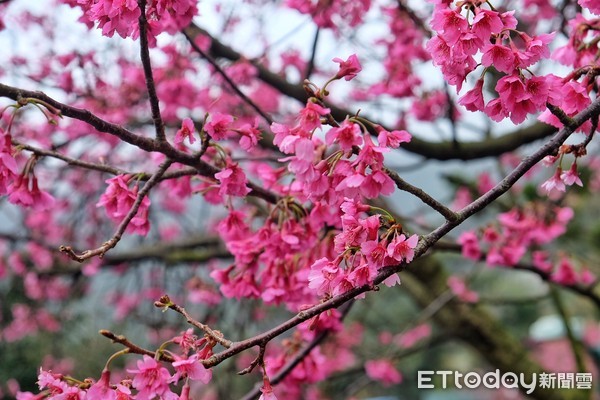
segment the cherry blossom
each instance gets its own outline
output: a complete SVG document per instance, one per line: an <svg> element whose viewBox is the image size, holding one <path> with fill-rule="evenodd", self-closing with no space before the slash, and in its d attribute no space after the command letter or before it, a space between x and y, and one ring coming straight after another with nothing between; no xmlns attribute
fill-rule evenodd
<svg viewBox="0 0 600 400"><path fill-rule="evenodd" d="M175 144L181 144L186 137L192 145L196 140L194 134L195 128L193 122L190 118L187 118L182 121L182 126L177 132L174 140Z"/></svg>
<svg viewBox="0 0 600 400"><path fill-rule="evenodd" d="M335 78L339 79L343 78L348 81L356 77L358 73L362 70L362 68L356 54L352 54L345 61L340 58L334 58L333 61L339 64L340 68L338 72L336 73Z"/></svg>

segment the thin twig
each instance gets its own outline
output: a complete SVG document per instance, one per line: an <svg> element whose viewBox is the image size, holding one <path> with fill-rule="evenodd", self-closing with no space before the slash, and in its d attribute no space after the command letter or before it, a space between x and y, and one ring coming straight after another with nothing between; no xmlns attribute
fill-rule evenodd
<svg viewBox="0 0 600 400"><path fill-rule="evenodd" d="M224 339L222 333L214 330L207 325L200 322L196 320L182 307L172 302L168 296L164 295L159 301L154 304L158 307L167 307L179 313L185 317L187 322L192 325L203 331L209 337L213 340L221 345L226 348L231 348L232 342L226 339Z"/></svg>
<svg viewBox="0 0 600 400"><path fill-rule="evenodd" d="M416 187L405 181L394 171L388 168L384 168L384 170L395 183L398 189L405 191L419 198L424 203L432 208L440 214L448 221L453 221L457 219L457 214L432 197L420 188Z"/></svg>
<svg viewBox="0 0 600 400"><path fill-rule="evenodd" d="M118 227L112 238L107 241L101 246L95 249L85 251L80 254L76 254L70 246L60 246L60 251L65 253L73 260L80 262L84 261L95 256L103 257L105 253L116 246L133 218L137 213L144 198L152 188L155 185L160 182L160 178L166 171L173 161L167 158L159 167L153 176L147 181L139 192L135 201L128 213Z"/></svg>
<svg viewBox="0 0 600 400"><path fill-rule="evenodd" d="M208 61L229 85L236 94L246 103L252 108L270 125L274 122L272 118L258 106L255 102L242 92L237 85L227 74L211 56L205 52L195 43L193 38L184 30L182 32L186 38L193 49L195 51Z"/></svg>
<svg viewBox="0 0 600 400"><path fill-rule="evenodd" d="M306 69L304 77L306 79L310 79L310 78L314 71L315 67L315 61L317 50L320 33L320 27L317 26L312 46L311 55L308 63Z"/></svg>
<svg viewBox="0 0 600 400"><path fill-rule="evenodd" d="M10 140L14 146L33 153L39 156L50 157L66 162L67 164L91 170L108 173L112 175L135 175L140 181L146 181L152 177L152 174L145 172L133 172L110 166L111 165L93 163L66 156L63 154L56 151L43 149L20 142L14 139ZM164 174L160 179L161 181L198 174L197 168L184 168L178 170L172 171Z"/></svg>
<svg viewBox="0 0 600 400"><path fill-rule="evenodd" d="M139 0L138 2L141 13L139 19L140 49L140 57L142 62L151 109L156 132L156 140L166 142L165 128L163 120L161 116L158 96L156 90L149 52L148 36L148 23L146 17L146 0Z"/></svg>
<svg viewBox="0 0 600 400"><path fill-rule="evenodd" d="M129 351L129 353L144 355L147 355L154 358L156 353L138 346L128 340L125 336L121 335L117 335L107 330L100 330L99 333L104 336L113 341L114 343L118 343L126 347ZM172 356L163 352L160 356L161 361L171 362L175 361Z"/></svg>
<svg viewBox="0 0 600 400"><path fill-rule="evenodd" d="M249 373L253 371L256 366L260 365L264 365L264 357L266 349L266 345L259 345L259 352L256 358L251 362L249 366L242 370L238 372L238 375L244 375Z"/></svg>

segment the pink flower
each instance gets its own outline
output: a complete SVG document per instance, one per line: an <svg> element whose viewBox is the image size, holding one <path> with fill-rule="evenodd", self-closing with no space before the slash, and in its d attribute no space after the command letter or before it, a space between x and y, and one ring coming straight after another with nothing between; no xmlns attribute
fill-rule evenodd
<svg viewBox="0 0 600 400"><path fill-rule="evenodd" d="M565 192L565 184L561 178L562 170L559 166L556 170L555 174L541 185L541 188L545 190L549 193L556 191Z"/></svg>
<svg viewBox="0 0 600 400"><path fill-rule="evenodd" d="M494 121L499 122L505 118L509 116L509 112L504 108L500 97L489 102L485 107L484 112Z"/></svg>
<svg viewBox="0 0 600 400"><path fill-rule="evenodd" d="M309 288L316 289L318 295L322 295L327 293L331 293L332 288L336 285L339 280L338 278L340 273L338 266L333 263L326 258L320 258L311 265L308 277L309 285L308 283Z"/></svg>
<svg viewBox="0 0 600 400"><path fill-rule="evenodd" d="M472 26L472 30L474 34L484 42L488 40L492 34L497 34L501 32L504 27L504 25L500 17L498 12L485 9L479 9L477 13L473 19Z"/></svg>
<svg viewBox="0 0 600 400"><path fill-rule="evenodd" d="M348 276L348 280L354 284L354 286L360 286L371 283L377 273L376 267L369 263L365 263L351 271Z"/></svg>
<svg viewBox="0 0 600 400"><path fill-rule="evenodd" d="M563 181L565 185L572 186L570 185L576 184L582 188L583 184L578 174L576 161L575 163L574 161L569 170L570 171L562 172L560 175L561 180Z"/></svg>
<svg viewBox="0 0 600 400"><path fill-rule="evenodd" d="M445 64L451 60L452 56L452 49L448 43L440 36L434 36L428 41L426 45L426 49L430 54L433 60L436 65L441 65Z"/></svg>
<svg viewBox="0 0 600 400"><path fill-rule="evenodd" d="M345 151L347 150L351 150L353 146L360 146L363 142L361 131L359 125L349 121L346 118L339 127L332 127L326 134L326 144L330 145L337 141L339 144L341 149Z"/></svg>
<svg viewBox="0 0 600 400"><path fill-rule="evenodd" d="M354 78L362 69L362 68L356 55L352 53L346 61L339 58L334 58L333 61L339 64L340 68L335 77L335 78L339 79L343 78L348 81Z"/></svg>
<svg viewBox="0 0 600 400"><path fill-rule="evenodd" d="M252 190L246 186L247 182L246 176L242 169L236 164L228 162L227 168L215 174L215 178L219 180L220 184L219 194L222 196L226 195L230 195L243 197Z"/></svg>
<svg viewBox="0 0 600 400"><path fill-rule="evenodd" d="M543 251L534 251L532 254L532 264L538 269L545 272L549 272L551 271L553 267L551 263L547 260L547 254Z"/></svg>
<svg viewBox="0 0 600 400"><path fill-rule="evenodd" d="M408 348L412 347L417 343L425 338L429 337L431 334L431 328L429 324L424 323L417 326L407 331L402 334L396 339L394 341L399 347Z"/></svg>
<svg viewBox="0 0 600 400"><path fill-rule="evenodd" d="M577 283L578 279L574 269L572 265L566 258L562 258L560 262L557 270L551 275L551 280L565 286L575 285Z"/></svg>
<svg viewBox="0 0 600 400"><path fill-rule="evenodd" d="M399 234L401 235L395 237L388 246L387 249L388 256L395 259L396 261L401 262L404 260L406 263L410 263L414 257L414 250L419 240L418 236L414 234L408 238L403 234Z"/></svg>
<svg viewBox="0 0 600 400"><path fill-rule="evenodd" d="M596 0L578 0L578 2L581 6L586 8L591 12L596 15L600 15L600 4L598 4Z"/></svg>
<svg viewBox="0 0 600 400"><path fill-rule="evenodd" d="M311 131L321 126L321 117L330 113L330 109L321 106L311 101L308 101L304 109L300 110L300 128L305 131Z"/></svg>
<svg viewBox="0 0 600 400"><path fill-rule="evenodd" d="M456 296L463 301L469 303L474 303L478 301L479 297L477 293L471 290L469 290L465 282L460 278L456 276L452 276L448 278L447 283L450 289L454 294Z"/></svg>
<svg viewBox="0 0 600 400"><path fill-rule="evenodd" d="M222 140L226 138L228 132L231 131L230 126L233 121L233 117L229 115L222 114L217 112L211 115L211 120L204 125L204 129L212 139L217 141Z"/></svg>
<svg viewBox="0 0 600 400"><path fill-rule="evenodd" d="M100 198L95 207L105 207L107 215L116 222L121 222L131 209L137 197L139 188L137 184L130 190L127 184L132 177L125 175L120 175L105 181L109 184L105 192ZM127 232L138 234L144 236L150 231L150 226L148 217L150 202L149 196L145 196L140 205L136 214L130 222L127 228Z"/></svg>
<svg viewBox="0 0 600 400"><path fill-rule="evenodd" d="M376 126L376 130L378 133L377 139L379 146L383 147L398 148L401 143L406 143L410 142L412 138L411 134L404 130L396 130L389 132L380 126Z"/></svg>
<svg viewBox="0 0 600 400"><path fill-rule="evenodd" d="M260 389L262 393L260 397L259 396L259 400L277 400L277 398L273 392L273 389L268 378L265 376L263 379L263 387Z"/></svg>
<svg viewBox="0 0 600 400"><path fill-rule="evenodd" d="M136 0L122 0L118 1L108 0L94 2L87 11L86 16L91 21L95 21L102 30L104 36L112 37L116 31L122 38L131 36L137 31L139 31L138 23L138 19L141 13Z"/></svg>
<svg viewBox="0 0 600 400"><path fill-rule="evenodd" d="M241 136L239 144L240 144L240 147L246 151L249 151L255 147L258 143L261 137L261 132L257 127L259 122L255 120L254 126L246 123L237 130Z"/></svg>
<svg viewBox="0 0 600 400"><path fill-rule="evenodd" d="M194 0L154 0L151 5L147 13L156 19L154 29L151 30L156 36L162 32L167 32L173 35L189 24L194 16L198 13L197 6L197 2Z"/></svg>
<svg viewBox="0 0 600 400"><path fill-rule="evenodd" d="M67 386L62 393L51 396L51 400L82 400L86 397L86 393L77 387L75 386Z"/></svg>
<svg viewBox="0 0 600 400"><path fill-rule="evenodd" d="M483 87L484 81L483 79L479 79L473 88L460 98L459 103L470 111L483 111L484 109Z"/></svg>
<svg viewBox="0 0 600 400"><path fill-rule="evenodd" d="M521 33L521 36L525 42L526 46L525 52L518 55L520 60L519 67L526 68L536 63L542 58L546 58L550 56L550 51L548 45L554 38L555 32L551 32L553 33L539 35L532 38L525 33Z"/></svg>
<svg viewBox="0 0 600 400"><path fill-rule="evenodd" d="M135 216L131 220L127 228L127 233L138 234L146 237L150 229L149 214L150 200L148 196L145 196L142 201ZM138 185L134 186L132 193L136 198L138 194Z"/></svg>
<svg viewBox="0 0 600 400"><path fill-rule="evenodd" d="M16 178L18 171L17 163L12 154L11 137L9 134L5 134L0 127L0 195L3 195L7 193L9 184Z"/></svg>
<svg viewBox="0 0 600 400"><path fill-rule="evenodd" d="M188 138L190 144L193 144L196 140L194 136L195 127L193 121L189 118L185 118L182 122L182 126L177 132L175 136L175 141L174 139L175 144L181 144L185 138Z"/></svg>
<svg viewBox="0 0 600 400"><path fill-rule="evenodd" d="M110 386L110 372L108 369L104 369L101 374L101 378L93 385L88 389L86 400L116 400L117 394Z"/></svg>
<svg viewBox="0 0 600 400"><path fill-rule="evenodd" d="M360 187L361 192L365 198L372 199L379 197L381 195L389 195L393 193L395 189L395 185L392 179L387 174L380 170L374 170L371 174L366 176L363 183Z"/></svg>
<svg viewBox="0 0 600 400"><path fill-rule="evenodd" d="M440 34L449 45L454 45L463 32L468 31L468 20L455 9L435 9L431 22L431 26Z"/></svg>
<svg viewBox="0 0 600 400"><path fill-rule="evenodd" d="M171 377L167 369L163 367L154 359L145 354L142 360L137 360L137 369L130 369L126 370L131 374L135 374L131 385L139 391L137 397L143 399L151 399L157 396L163 396L168 393L170 393L169 384Z"/></svg>
<svg viewBox="0 0 600 400"><path fill-rule="evenodd" d="M381 268L384 264L387 254L386 241L379 242L375 240L366 241L361 244L361 251L365 256L369 263L377 268Z"/></svg>
<svg viewBox="0 0 600 400"><path fill-rule="evenodd" d="M208 384L212 378L212 370L206 369L199 359L198 354L194 354L185 360L185 358L175 357L177 359L172 364L176 371L171 380L171 382L176 382L185 377L189 377L189 379L199 381L205 384Z"/></svg>
<svg viewBox="0 0 600 400"><path fill-rule="evenodd" d="M458 243L462 245L462 253L463 257L477 261L480 260L482 254L480 249L479 244L477 237L473 231L467 231L459 236Z"/></svg>
<svg viewBox="0 0 600 400"><path fill-rule="evenodd" d="M516 64L515 56L512 49L505 46L501 43L486 43L483 48L482 64L487 67L492 66L497 70L509 74L515 70Z"/></svg>
<svg viewBox="0 0 600 400"><path fill-rule="evenodd" d="M49 194L40 190L38 186L38 182L36 177L32 175L19 175L15 181L8 187L9 197L9 202L26 207L32 207L37 210L41 211L51 209L55 202L55 199Z"/></svg>
<svg viewBox="0 0 600 400"><path fill-rule="evenodd" d="M381 382L384 386L388 386L396 384L402 382L402 377L400 373L396 369L391 361L384 359L378 360L370 360L365 363L365 369L367 376L373 380Z"/></svg>
<svg viewBox="0 0 600 400"><path fill-rule="evenodd" d="M128 186L131 176L125 175L119 175L104 182L109 184L106 190L97 203L96 207L104 206L109 217L120 220L127 214L136 199L132 194Z"/></svg>

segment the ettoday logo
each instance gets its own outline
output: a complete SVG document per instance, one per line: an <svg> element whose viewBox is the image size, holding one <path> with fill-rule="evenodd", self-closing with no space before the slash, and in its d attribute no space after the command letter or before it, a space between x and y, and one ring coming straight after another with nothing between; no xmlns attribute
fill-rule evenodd
<svg viewBox="0 0 600 400"><path fill-rule="evenodd" d="M527 380L523 373L518 375L511 372L502 374L497 370L482 375L476 372L469 372L464 374L457 371L418 371L418 378L417 387L421 389L434 389L436 386L432 383L434 374L441 376L441 388L444 389L448 387L448 381L453 382L456 388L461 389L464 387L471 389L477 388L482 385L487 388L494 389L499 389L501 386L505 388L517 388L522 387L527 389L525 393L529 394L533 392L537 385L537 374L533 373L531 378Z"/></svg>
<svg viewBox="0 0 600 400"><path fill-rule="evenodd" d="M491 389L508 388L524 388L526 394L531 394L537 387L542 388L577 389L588 390L592 389L592 373L572 373L566 372L560 373L532 373L529 379L522 373L519 374L508 372L501 374L497 368L495 371L488 372L482 375L476 372L463 373L456 371L418 371L418 380L417 384L419 389L433 389L437 386L433 383L435 374L441 376L441 389L447 389L449 382L453 382L453 387L460 389L464 387L471 389L477 388L482 385L487 388ZM435 379L436 383L440 380Z"/></svg>

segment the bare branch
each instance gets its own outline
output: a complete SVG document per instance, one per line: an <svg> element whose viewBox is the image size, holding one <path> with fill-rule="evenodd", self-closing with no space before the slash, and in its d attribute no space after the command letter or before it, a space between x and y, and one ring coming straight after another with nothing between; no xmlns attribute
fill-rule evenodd
<svg viewBox="0 0 600 400"><path fill-rule="evenodd" d="M207 336L215 342L220 344L224 347L227 348L231 347L232 342L226 339L224 339L222 333L214 330L207 325L200 322L196 320L182 307L172 302L168 295L163 295L156 303L155 301L155 306L161 308L168 308L173 310L179 313L185 317L187 322L192 325L203 331Z"/></svg>
<svg viewBox="0 0 600 400"><path fill-rule="evenodd" d="M20 142L12 138L12 144L16 147L33 153L39 156L49 157L61 160L71 165L91 170L108 173L112 175L134 175L142 181L146 181L151 178L152 174L144 172L133 172L110 166L111 165L93 163L66 156L56 151L43 149ZM185 168L166 173L159 179L162 181L192 175L197 175L198 171L194 168Z"/></svg>
<svg viewBox="0 0 600 400"><path fill-rule="evenodd" d="M384 170L396 184L397 188L412 194L420 199L424 203L432 208L440 214L448 221L453 221L457 219L457 214L445 206L418 187L416 187L405 181L395 172L385 167Z"/></svg>
<svg viewBox="0 0 600 400"><path fill-rule="evenodd" d="M151 109L156 132L156 140L161 141L166 141L164 121L161 116L158 96L157 96L149 52L148 37L148 23L146 17L146 0L139 0L138 2L141 13L139 19L140 45L140 57L142 62Z"/></svg>
<svg viewBox="0 0 600 400"><path fill-rule="evenodd" d="M121 335L117 335L107 330L101 330L99 332L101 335L111 339L114 343L118 343L126 347L129 351L129 353L144 355L147 355L154 358L156 354L155 352L142 348L129 341L125 336ZM162 361L171 362L175 361L171 355L163 353L159 356Z"/></svg>

